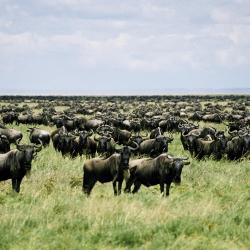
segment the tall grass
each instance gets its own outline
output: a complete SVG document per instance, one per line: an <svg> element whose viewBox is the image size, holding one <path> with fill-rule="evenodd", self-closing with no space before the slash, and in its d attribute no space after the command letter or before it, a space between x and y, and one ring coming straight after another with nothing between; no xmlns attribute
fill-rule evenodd
<svg viewBox="0 0 250 250"><path fill-rule="evenodd" d="M79 158L72 160L68 158L64 158L50 146L42 150L34 161L32 168L32 174L29 179L25 178L21 186L21 193L17 195L11 192L11 181L0 182L0 249L120 249L250 249L250 161L230 162L224 159L218 162L211 160L197 161L191 159L191 165L184 167L181 186L172 185L169 198L160 197L159 187L142 188L137 195L125 194L114 198L111 183L103 184L97 184L89 198L85 197L81 192L82 178L82 166L85 160ZM180 156L188 156L188 153L183 151L177 134L169 149L170 153ZM28 126L22 125L18 128L26 134L24 141L28 141L26 130Z"/></svg>

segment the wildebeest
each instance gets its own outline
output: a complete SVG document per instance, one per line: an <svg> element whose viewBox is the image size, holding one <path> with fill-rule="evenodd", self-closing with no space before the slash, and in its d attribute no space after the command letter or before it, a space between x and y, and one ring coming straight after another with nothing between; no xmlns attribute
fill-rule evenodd
<svg viewBox="0 0 250 250"><path fill-rule="evenodd" d="M17 130L9 128L0 128L0 134L4 135L6 136L10 143L16 143L16 142L21 140L23 136L21 132Z"/></svg>
<svg viewBox="0 0 250 250"><path fill-rule="evenodd" d="M0 135L0 153L6 153L10 151L10 145L9 141L5 135Z"/></svg>
<svg viewBox="0 0 250 250"><path fill-rule="evenodd" d="M220 160L222 157L225 151L227 143L227 139L224 134L223 132L219 131L220 132L216 132L214 140L206 140L199 138L195 140L195 155L193 156L199 160L200 160L205 156L209 156L213 155L216 160Z"/></svg>
<svg viewBox="0 0 250 250"><path fill-rule="evenodd" d="M30 132L29 138L31 143L37 144L41 144L41 142L43 146L48 146L50 142L50 136L49 132L48 132L44 130L42 130L38 128L30 128L29 127L28 132Z"/></svg>
<svg viewBox="0 0 250 250"><path fill-rule="evenodd" d="M248 132L249 131L239 132L236 131L236 133L230 132L231 137L230 140L229 139L227 143L226 150L227 156L229 160L237 160L248 153L250 149L250 136Z"/></svg>
<svg viewBox="0 0 250 250"><path fill-rule="evenodd" d="M159 155L164 152L168 152L168 143L171 143L173 140L173 138L167 137L162 135L158 135L155 139L150 139L143 141L140 145L139 150L140 154L146 154L152 156L150 157L155 157Z"/></svg>
<svg viewBox="0 0 250 250"><path fill-rule="evenodd" d="M207 136L208 135L210 135L212 139L216 139L215 138L216 129L215 129L211 127L203 127L205 128L200 128L194 129L190 131L186 131L181 134L181 140L184 150L189 150L189 151L192 157L193 156L195 151L195 143L198 138L203 138Z"/></svg>
<svg viewBox="0 0 250 250"><path fill-rule="evenodd" d="M77 156L78 152L77 154L76 140L75 142L76 136L73 135L69 133L68 132L64 126L52 132L51 135L52 140L55 150L61 152L62 156L64 156L69 155L73 157Z"/></svg>
<svg viewBox="0 0 250 250"><path fill-rule="evenodd" d="M129 167L130 171L130 177L126 184L125 192L130 192L131 187L134 183L134 188L132 192L135 193L139 190L142 184L147 187L155 185L160 184L160 190L163 195L164 193L164 186L166 183L166 189L165 193L167 197L169 194L170 186L172 182L179 184L181 183L181 175L183 166L191 163L185 161L189 158L185 158L173 157L165 153L153 159L151 158L147 158L130 161Z"/></svg>
<svg viewBox="0 0 250 250"><path fill-rule="evenodd" d="M89 195L94 186L97 181L104 183L112 181L113 185L114 195L120 195L121 191L123 179L129 177L129 162L131 151L138 149L138 144L135 149L129 146L125 146L120 150L120 153L116 153L112 155L107 159L99 158L95 158L88 160L86 160L83 166L83 192ZM118 191L117 188L117 181L118 183Z"/></svg>
<svg viewBox="0 0 250 250"><path fill-rule="evenodd" d="M10 179L12 180L12 189L17 192L21 191L20 190L20 187L23 177L30 172L31 168L31 164L33 159L37 152L38 152L42 149L42 145L38 146L34 145L18 145L17 143L17 149L12 150L7 153L3 154L0 154L0 181L4 181Z"/></svg>
<svg viewBox="0 0 250 250"><path fill-rule="evenodd" d="M84 153L85 152L87 157L91 155L93 157L95 157L97 146L96 142L90 137L93 133L93 130L89 131L80 131L79 134L78 149L78 153L81 157Z"/></svg>
<svg viewBox="0 0 250 250"><path fill-rule="evenodd" d="M95 135L94 139L97 143L97 152L100 154L106 154L108 156L112 155L115 151L115 142L111 136L109 135L102 135L104 136L96 137Z"/></svg>
<svg viewBox="0 0 250 250"><path fill-rule="evenodd" d="M122 130L118 128L114 128L114 133L113 131L112 136L116 143L126 145L128 142L131 136L131 132L127 130Z"/></svg>

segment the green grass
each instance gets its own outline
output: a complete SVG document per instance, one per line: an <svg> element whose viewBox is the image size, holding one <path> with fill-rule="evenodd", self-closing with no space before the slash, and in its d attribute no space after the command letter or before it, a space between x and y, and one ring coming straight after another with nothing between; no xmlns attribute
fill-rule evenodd
<svg viewBox="0 0 250 250"><path fill-rule="evenodd" d="M83 159L70 160L55 152L52 146L41 151L33 164L31 178L24 178L19 196L11 192L11 181L0 182L0 249L158 249L250 249L250 161L232 162L225 160L219 162L208 160L199 162L192 159L190 165L184 167L181 186L172 185L169 198L161 198L158 185L148 189L142 188L137 195L123 194L119 197L114 197L111 183L95 185L90 198L86 198L81 192ZM173 154L180 156L188 156L188 153L183 151L178 134L170 147L169 151ZM26 134L24 141L28 141L26 131L27 127L22 125L18 128Z"/></svg>

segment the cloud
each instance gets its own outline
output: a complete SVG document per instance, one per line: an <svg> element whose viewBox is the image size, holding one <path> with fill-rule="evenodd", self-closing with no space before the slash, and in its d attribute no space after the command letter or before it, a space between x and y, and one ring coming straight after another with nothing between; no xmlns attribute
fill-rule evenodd
<svg viewBox="0 0 250 250"><path fill-rule="evenodd" d="M55 65L65 67L69 61L79 72L89 70L93 72L106 71L122 71L132 75L136 73L143 75L147 72L151 72L155 74L185 74L189 71L199 73L211 70L229 70L250 66L250 15L248 11L250 7L249 2L236 0L228 1L209 1L202 4L197 0L179 3L171 1L153 0L126 1L70 0L39 0L35 1L27 0L19 1L0 1L0 69L2 73L7 68L17 72L19 66L33 60L39 61L39 67L46 65L48 61L53 61ZM70 75L78 73L72 69L66 73ZM16 61L20 61L19 65Z"/></svg>

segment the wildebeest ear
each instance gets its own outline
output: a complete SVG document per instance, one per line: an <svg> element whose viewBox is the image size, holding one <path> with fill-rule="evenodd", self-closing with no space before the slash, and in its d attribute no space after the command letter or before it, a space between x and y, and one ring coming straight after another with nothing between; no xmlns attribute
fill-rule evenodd
<svg viewBox="0 0 250 250"><path fill-rule="evenodd" d="M182 164L186 165L190 165L190 162L185 162Z"/></svg>

